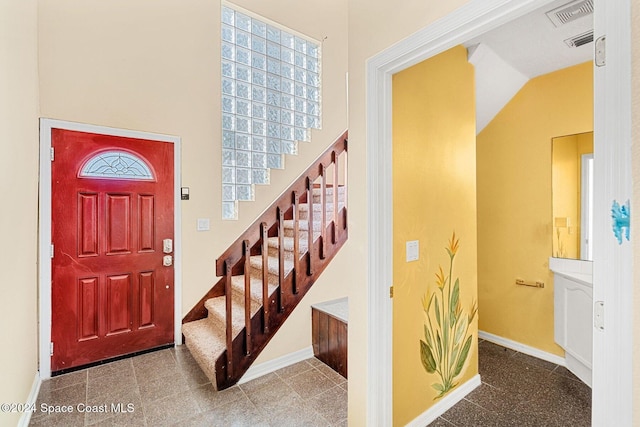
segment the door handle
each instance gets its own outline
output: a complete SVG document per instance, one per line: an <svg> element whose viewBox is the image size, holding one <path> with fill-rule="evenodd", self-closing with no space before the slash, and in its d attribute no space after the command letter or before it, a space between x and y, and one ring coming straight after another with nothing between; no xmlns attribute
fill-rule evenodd
<svg viewBox="0 0 640 427"><path fill-rule="evenodd" d="M173 259L171 255L165 255L163 258L163 266L167 267L172 266L173 262Z"/></svg>
<svg viewBox="0 0 640 427"><path fill-rule="evenodd" d="M172 239L164 239L163 242L163 253L168 254L172 253L173 251L173 244Z"/></svg>

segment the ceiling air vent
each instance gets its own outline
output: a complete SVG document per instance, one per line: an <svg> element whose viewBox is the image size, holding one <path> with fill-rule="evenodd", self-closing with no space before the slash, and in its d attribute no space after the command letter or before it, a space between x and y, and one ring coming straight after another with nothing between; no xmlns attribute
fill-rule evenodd
<svg viewBox="0 0 640 427"><path fill-rule="evenodd" d="M568 39L564 40L566 44L570 47L578 47L592 42L594 33L592 29L590 31L574 36Z"/></svg>
<svg viewBox="0 0 640 427"><path fill-rule="evenodd" d="M556 27L563 25L593 13L594 9L593 0L575 0L545 13Z"/></svg>

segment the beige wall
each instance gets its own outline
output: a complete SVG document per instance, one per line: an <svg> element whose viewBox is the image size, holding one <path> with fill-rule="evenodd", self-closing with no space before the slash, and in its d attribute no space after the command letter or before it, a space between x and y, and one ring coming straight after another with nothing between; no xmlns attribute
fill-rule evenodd
<svg viewBox="0 0 640 427"><path fill-rule="evenodd" d="M296 2L291 0L270 1L244 0L236 2L241 6L323 42L323 130L314 132L312 144L300 143L300 156L286 156L286 170L271 171L271 186L256 186L256 202L240 202L239 221L221 221L221 198L220 89L219 32L220 2L203 0L174 1L170 0L109 1L74 0L70 1L39 1L39 63L42 117L176 135L182 138L182 185L190 187L191 200L182 202L183 254L183 314L187 312L216 281L214 261L241 233L347 126L346 112L347 30L346 3L342 0ZM309 346L311 342L309 304L345 295L340 282L329 272L323 276L275 339L260 357L259 362ZM211 232L196 232L196 218L211 218Z"/></svg>
<svg viewBox="0 0 640 427"><path fill-rule="evenodd" d="M0 159L0 180L2 184L0 195L4 201L0 217L0 233L4 243L0 250L1 267L0 274L0 311L1 315L0 340L3 346L2 364L0 368L0 403L25 403L37 371L37 296L36 292L37 270L36 258L37 225L38 117L37 42L37 5L35 0L0 1L0 82L0 138L4 152ZM0 412L0 425L16 425L21 414Z"/></svg>
<svg viewBox="0 0 640 427"><path fill-rule="evenodd" d="M633 122L632 131L632 151L633 201L632 212L640 212L640 41L640 5L635 0L632 4L632 20L631 24L632 32L632 118ZM634 244L634 274L633 278L634 300L634 315L633 374L633 394L634 409L633 426L640 426L640 388L640 255L640 229L636 220L632 229L632 240Z"/></svg>

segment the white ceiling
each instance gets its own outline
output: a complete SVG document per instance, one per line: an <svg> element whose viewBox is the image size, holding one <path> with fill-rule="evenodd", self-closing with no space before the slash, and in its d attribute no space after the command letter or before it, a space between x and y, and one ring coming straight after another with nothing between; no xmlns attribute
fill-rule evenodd
<svg viewBox="0 0 640 427"><path fill-rule="evenodd" d="M572 1L570 0L559 0L464 43L469 51L470 60L476 68L476 96L477 132L479 133L517 92L527 79L591 60L593 56L593 42L577 47L570 47L565 43L566 39L585 33L593 28L593 14L584 16L566 24L556 27L545 13Z"/></svg>

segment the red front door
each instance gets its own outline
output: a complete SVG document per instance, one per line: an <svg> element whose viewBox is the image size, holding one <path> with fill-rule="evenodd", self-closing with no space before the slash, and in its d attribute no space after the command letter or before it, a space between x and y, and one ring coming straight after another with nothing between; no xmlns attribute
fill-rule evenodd
<svg viewBox="0 0 640 427"><path fill-rule="evenodd" d="M52 241L54 249L52 263L52 333L53 353L50 367L54 372L172 343L174 339L174 270L172 261L174 220L174 156L172 143L87 133L58 129L52 129L52 145L54 152L52 167Z"/></svg>

